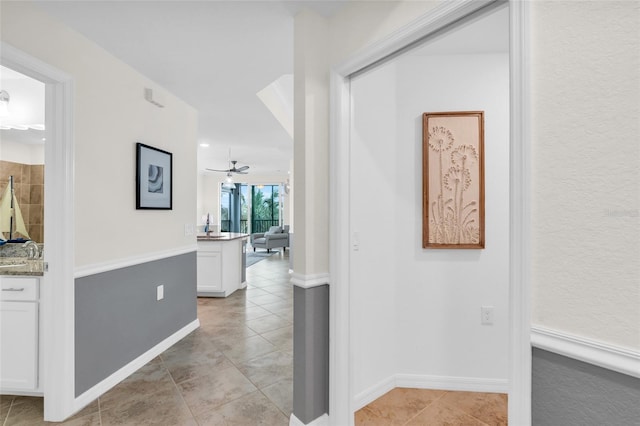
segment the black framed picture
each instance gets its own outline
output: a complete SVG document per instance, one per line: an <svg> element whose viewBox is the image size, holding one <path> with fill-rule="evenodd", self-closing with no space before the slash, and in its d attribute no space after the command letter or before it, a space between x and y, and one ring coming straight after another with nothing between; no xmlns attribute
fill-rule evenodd
<svg viewBox="0 0 640 426"><path fill-rule="evenodd" d="M172 153L165 151L140 143L136 143L136 209L161 209L172 210Z"/></svg>

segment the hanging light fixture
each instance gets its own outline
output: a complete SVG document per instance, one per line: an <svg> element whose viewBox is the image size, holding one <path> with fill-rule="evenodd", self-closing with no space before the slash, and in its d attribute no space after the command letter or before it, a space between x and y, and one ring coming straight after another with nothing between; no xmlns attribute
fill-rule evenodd
<svg viewBox="0 0 640 426"><path fill-rule="evenodd" d="M8 92L4 90L0 90L0 117L8 117L9 115L9 111L8 107L10 99L10 96Z"/></svg>
<svg viewBox="0 0 640 426"><path fill-rule="evenodd" d="M225 182L223 183L222 187L226 189L234 189L235 185L233 180L232 173L229 171L226 176ZM231 170L231 159L230 161L231 156L230 153L231 149L229 147L229 153L228 162L229 170Z"/></svg>
<svg viewBox="0 0 640 426"><path fill-rule="evenodd" d="M232 175L229 171L225 180L225 181L222 186L227 189L234 189L235 187L235 186Z"/></svg>

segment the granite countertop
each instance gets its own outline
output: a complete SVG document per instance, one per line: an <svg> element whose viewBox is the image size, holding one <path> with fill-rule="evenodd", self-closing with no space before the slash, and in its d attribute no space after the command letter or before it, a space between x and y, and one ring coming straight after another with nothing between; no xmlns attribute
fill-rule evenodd
<svg viewBox="0 0 640 426"><path fill-rule="evenodd" d="M42 276L44 272L44 261L41 259L28 259L25 257L0 257L0 276Z"/></svg>
<svg viewBox="0 0 640 426"><path fill-rule="evenodd" d="M238 233L222 232L216 233L212 232L208 234L202 233L197 234L197 241L228 241L245 238L249 237L249 234Z"/></svg>

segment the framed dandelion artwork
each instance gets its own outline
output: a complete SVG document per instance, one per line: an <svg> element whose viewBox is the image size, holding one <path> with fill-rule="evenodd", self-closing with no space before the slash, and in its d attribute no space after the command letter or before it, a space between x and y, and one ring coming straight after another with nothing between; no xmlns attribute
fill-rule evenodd
<svg viewBox="0 0 640 426"><path fill-rule="evenodd" d="M172 153L158 149L141 143L136 143L136 209L157 209L172 210Z"/></svg>
<svg viewBox="0 0 640 426"><path fill-rule="evenodd" d="M483 249L485 244L484 213L484 114L481 110L470 112L439 112L423 114L423 248L441 249Z"/></svg>

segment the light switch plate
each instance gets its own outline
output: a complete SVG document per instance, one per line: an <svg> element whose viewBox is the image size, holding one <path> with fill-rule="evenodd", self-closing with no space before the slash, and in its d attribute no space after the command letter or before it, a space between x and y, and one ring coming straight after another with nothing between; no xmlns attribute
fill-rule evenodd
<svg viewBox="0 0 640 426"><path fill-rule="evenodd" d="M494 307L492 306L481 306L481 324L484 325L493 325L494 319Z"/></svg>

